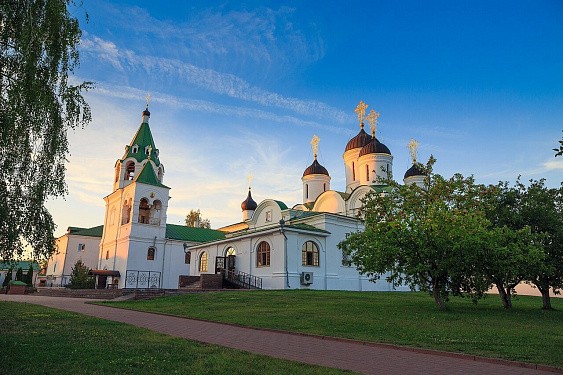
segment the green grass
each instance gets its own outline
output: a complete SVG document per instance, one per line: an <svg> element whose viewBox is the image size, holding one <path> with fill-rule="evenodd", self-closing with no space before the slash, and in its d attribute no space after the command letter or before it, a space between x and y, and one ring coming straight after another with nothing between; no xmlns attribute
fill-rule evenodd
<svg viewBox="0 0 563 375"><path fill-rule="evenodd" d="M447 311L438 311L432 298L423 293L417 293L309 291L272 291L203 293L161 298L147 301L106 302L111 306L163 313L250 326L396 344L536 363L563 366L563 299L552 299L553 311L541 311L541 299L537 297L518 296L514 302L514 308L510 310L503 309L497 296L491 295L475 305L469 299L455 298L449 301Z"/></svg>
<svg viewBox="0 0 563 375"><path fill-rule="evenodd" d="M204 345L124 324L34 305L9 302L0 302L0 366L6 374L51 374L55 373L82 374L262 374L337 374L346 373L341 371L276 359L212 345Z"/></svg>

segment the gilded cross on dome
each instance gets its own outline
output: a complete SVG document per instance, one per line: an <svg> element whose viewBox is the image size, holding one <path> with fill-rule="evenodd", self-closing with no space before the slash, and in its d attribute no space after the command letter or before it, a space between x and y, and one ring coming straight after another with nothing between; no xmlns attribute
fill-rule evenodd
<svg viewBox="0 0 563 375"><path fill-rule="evenodd" d="M318 150L318 146L320 139L317 135L314 135L310 143L311 144L315 160L317 158Z"/></svg>
<svg viewBox="0 0 563 375"><path fill-rule="evenodd" d="M368 107L369 106L362 101L361 100L355 110L356 113L359 121L362 126L363 124L363 120L365 116L365 112Z"/></svg>
<svg viewBox="0 0 563 375"><path fill-rule="evenodd" d="M146 108L148 109L151 97L151 95L149 91L146 96Z"/></svg>
<svg viewBox="0 0 563 375"><path fill-rule="evenodd" d="M372 109L366 117L368 122L370 126L372 136L375 137L375 133L377 128L378 120L380 113L379 113Z"/></svg>
<svg viewBox="0 0 563 375"><path fill-rule="evenodd" d="M413 164L416 163L417 151L419 143L419 142L412 138L411 138L407 146L409 150L410 154Z"/></svg>
<svg viewBox="0 0 563 375"><path fill-rule="evenodd" d="M247 176L248 183L249 189L250 189L253 178L252 174L250 172Z"/></svg>

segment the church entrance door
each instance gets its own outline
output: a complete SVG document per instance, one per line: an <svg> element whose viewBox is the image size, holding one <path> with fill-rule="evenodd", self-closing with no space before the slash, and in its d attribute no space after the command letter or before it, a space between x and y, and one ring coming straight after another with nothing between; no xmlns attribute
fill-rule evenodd
<svg viewBox="0 0 563 375"><path fill-rule="evenodd" d="M107 280L107 276L103 275L98 275L97 284L97 289L104 289L106 288Z"/></svg>

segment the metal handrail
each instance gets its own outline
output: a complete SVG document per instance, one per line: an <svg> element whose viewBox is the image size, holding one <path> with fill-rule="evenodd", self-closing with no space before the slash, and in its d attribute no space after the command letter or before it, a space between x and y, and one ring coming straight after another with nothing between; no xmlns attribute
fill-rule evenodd
<svg viewBox="0 0 563 375"><path fill-rule="evenodd" d="M251 289L253 288L258 289L262 289L262 279L259 277L245 273L246 272L230 270L225 273L225 278L234 284L244 288Z"/></svg>

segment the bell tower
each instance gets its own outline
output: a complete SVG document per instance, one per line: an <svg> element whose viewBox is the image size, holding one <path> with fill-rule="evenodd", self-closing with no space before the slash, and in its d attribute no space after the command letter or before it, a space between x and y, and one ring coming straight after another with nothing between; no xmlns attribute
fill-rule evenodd
<svg viewBox="0 0 563 375"><path fill-rule="evenodd" d="M119 288L130 287L125 284L129 270L143 270L147 272L158 272L162 263L166 230L166 216L170 188L163 184L164 167L159 158L159 151L155 144L149 124L150 115L148 104L142 114L141 123L130 144L126 146L124 154L115 164L115 175L112 193L105 197L106 211L97 269L114 271L114 279L107 281L117 284Z"/></svg>

